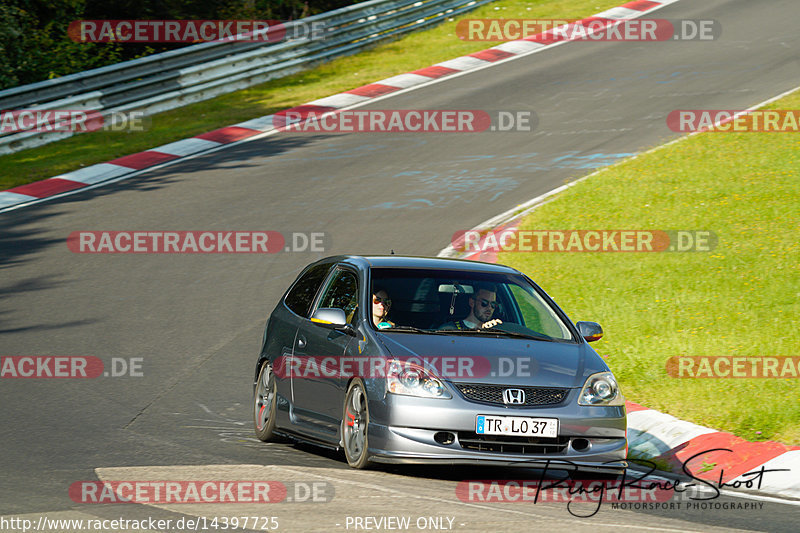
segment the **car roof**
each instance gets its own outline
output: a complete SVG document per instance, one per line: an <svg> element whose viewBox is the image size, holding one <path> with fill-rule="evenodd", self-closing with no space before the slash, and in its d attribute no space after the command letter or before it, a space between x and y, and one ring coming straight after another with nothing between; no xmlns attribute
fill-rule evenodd
<svg viewBox="0 0 800 533"><path fill-rule="evenodd" d="M420 269L436 269L459 270L478 272L516 274L520 272L507 266L476 261L435 257L428 257L393 255L376 256L341 255L324 258L318 262L339 262L348 263L361 268L397 268Z"/></svg>

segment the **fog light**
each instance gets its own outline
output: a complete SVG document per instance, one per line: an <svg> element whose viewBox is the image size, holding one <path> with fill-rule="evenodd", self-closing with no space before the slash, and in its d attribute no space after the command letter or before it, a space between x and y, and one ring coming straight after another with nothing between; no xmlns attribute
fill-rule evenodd
<svg viewBox="0 0 800 533"><path fill-rule="evenodd" d="M587 439L580 438L572 440L572 448L576 451L582 452L587 450L591 447L590 443Z"/></svg>
<svg viewBox="0 0 800 533"><path fill-rule="evenodd" d="M455 442L455 435L450 432L437 432L434 436L434 440L438 443L444 445L449 445Z"/></svg>

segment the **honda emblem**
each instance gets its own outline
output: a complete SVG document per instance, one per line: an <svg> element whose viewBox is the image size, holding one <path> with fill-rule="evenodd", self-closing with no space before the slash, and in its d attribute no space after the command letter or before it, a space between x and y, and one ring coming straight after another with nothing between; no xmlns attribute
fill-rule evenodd
<svg viewBox="0 0 800 533"><path fill-rule="evenodd" d="M503 392L503 399L505 404L514 405L521 405L525 403L525 391L521 389L505 389Z"/></svg>

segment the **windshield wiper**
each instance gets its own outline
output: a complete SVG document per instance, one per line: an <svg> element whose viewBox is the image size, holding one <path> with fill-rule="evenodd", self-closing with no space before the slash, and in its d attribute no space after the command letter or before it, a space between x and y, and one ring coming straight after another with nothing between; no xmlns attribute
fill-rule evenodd
<svg viewBox="0 0 800 533"><path fill-rule="evenodd" d="M482 334L486 333L495 334L501 334L509 336L523 338L552 342L559 342L555 339L543 334L511 332L494 327L490 328L467 329L463 330L441 330L450 333L463 333Z"/></svg>
<svg viewBox="0 0 800 533"><path fill-rule="evenodd" d="M378 331L397 331L412 332L428 334L439 334L443 331L424 329L412 326L394 326L390 328L381 329Z"/></svg>
<svg viewBox="0 0 800 533"><path fill-rule="evenodd" d="M509 335L519 337L545 341L552 342L557 342L557 340L551 337L544 334L530 333L511 332L507 331L497 328L493 327L494 328L486 328L483 330L487 331L503 333Z"/></svg>

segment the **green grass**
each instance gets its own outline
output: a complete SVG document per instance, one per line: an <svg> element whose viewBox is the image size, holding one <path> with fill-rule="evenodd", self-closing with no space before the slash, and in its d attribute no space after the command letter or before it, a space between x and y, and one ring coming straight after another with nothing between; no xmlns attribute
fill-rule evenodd
<svg viewBox="0 0 800 533"><path fill-rule="evenodd" d="M720 242L711 253L503 253L499 261L525 271L551 294L574 320L600 321L606 333L604 339L592 344L614 370L627 399L696 423L731 432L749 440L771 439L794 444L800 443L800 379L675 379L666 375L665 364L670 356L799 356L796 329L800 327L800 139L793 133L705 133L614 166L570 188L526 217L521 229L685 229L714 231ZM773 109L800 109L800 92L769 105Z"/></svg>
<svg viewBox="0 0 800 533"><path fill-rule="evenodd" d="M497 44L492 42L463 42L455 34L456 23L463 18L531 18L548 19L581 18L621 4L620 0L501 0L428 30L419 32L355 55L338 59L309 71L269 82L244 90L153 116L151 127L145 132L122 133L100 132L87 133L40 147L0 157L0 190L32 182L199 134L222 127L272 113L319 98L358 87L397 74L426 67L439 62L488 48Z"/></svg>

